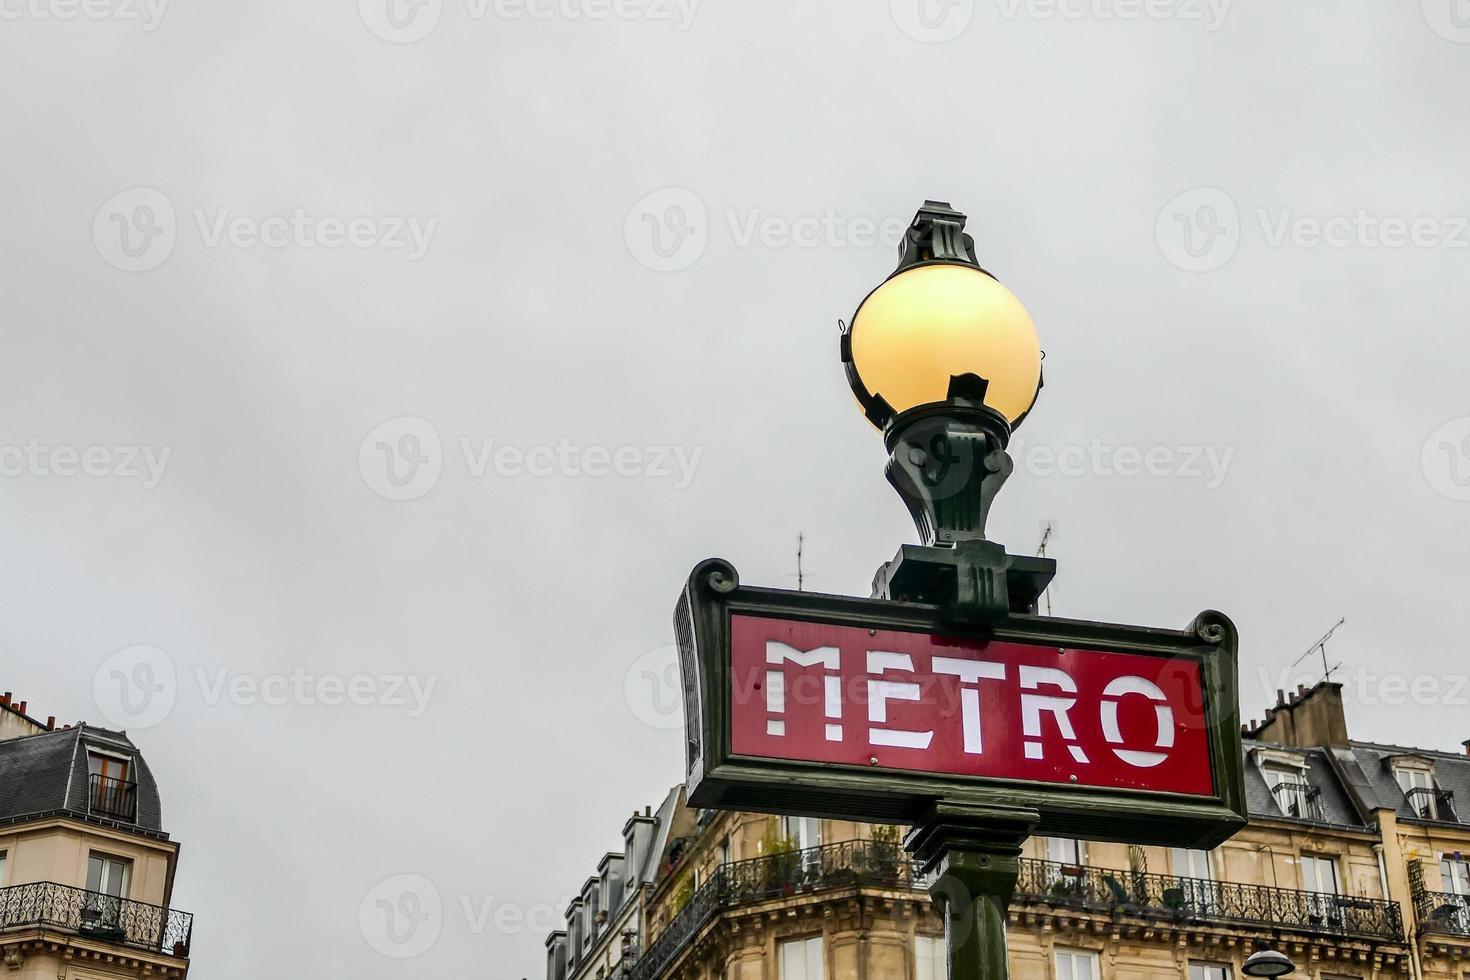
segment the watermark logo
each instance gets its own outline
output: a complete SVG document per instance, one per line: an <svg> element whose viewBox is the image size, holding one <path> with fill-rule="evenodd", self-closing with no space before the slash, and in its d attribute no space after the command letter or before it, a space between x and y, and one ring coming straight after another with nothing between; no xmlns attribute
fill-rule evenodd
<svg viewBox="0 0 1470 980"><path fill-rule="evenodd" d="M43 444L34 436L23 445L0 445L0 477L65 478L77 477L127 479L139 480L143 490L152 490L161 483L172 453L172 446L104 445L75 446Z"/></svg>
<svg viewBox="0 0 1470 980"><path fill-rule="evenodd" d="M422 39L432 32L438 24L442 14L443 0L358 0L359 16L369 31L384 41L397 44L411 43Z"/></svg>
<svg viewBox="0 0 1470 980"><path fill-rule="evenodd" d="M651 270L659 272L676 272L689 268L703 255L708 243L709 227L705 204L699 196L686 188L669 187L654 191L636 202L625 217L624 234L627 247L636 260Z"/></svg>
<svg viewBox="0 0 1470 980"><path fill-rule="evenodd" d="M1104 22L1112 21L1165 20L1200 23L1208 33L1218 31L1226 21L1233 0L998 0L1002 15L1005 19L1014 19L1021 15L1037 20L1081 21L1086 20Z"/></svg>
<svg viewBox="0 0 1470 980"><path fill-rule="evenodd" d="M414 416L401 416L382 423L366 436L359 447L358 464L363 480L372 491L385 499L402 502L419 499L431 491L438 483L443 468L443 451L438 431L429 420Z"/></svg>
<svg viewBox="0 0 1470 980"><path fill-rule="evenodd" d="M1058 477L1072 478L1131 479L1143 478L1188 480L1201 483L1208 490L1216 489L1224 483L1236 452L1235 446L1180 445L1112 446L1095 437L1086 445L1075 444L1059 446L1029 443L1023 435L1012 438L1008 450L1019 470L1039 479Z"/></svg>
<svg viewBox="0 0 1470 980"><path fill-rule="evenodd" d="M670 644L649 650L634 661L625 674L624 683L625 702L635 717L648 727L663 731L680 730L683 726L683 696L677 647Z"/></svg>
<svg viewBox="0 0 1470 980"><path fill-rule="evenodd" d="M912 39L924 43L944 43L955 39L965 32L974 19L976 5L975 0L890 0L890 12L895 23L903 33Z"/></svg>
<svg viewBox="0 0 1470 980"><path fill-rule="evenodd" d="M1238 207L1230 194L1216 187L1200 187L1180 193L1166 205L1157 218L1155 231L1157 244L1165 258L1177 267L1189 272L1208 272L1221 268L1233 258L1240 244L1241 228Z"/></svg>
<svg viewBox="0 0 1470 980"><path fill-rule="evenodd" d="M100 256L112 266L126 272L145 272L161 266L172 254L177 238L177 222L172 202L164 193L154 188L139 186L122 191L105 201L95 214L92 229L93 242Z"/></svg>
<svg viewBox="0 0 1470 980"><path fill-rule="evenodd" d="M73 21L80 19L95 21L137 22L145 33L151 33L160 26L169 0L0 0L0 20Z"/></svg>
<svg viewBox="0 0 1470 980"><path fill-rule="evenodd" d="M439 675L389 674L314 674L299 666L289 673L273 673L259 676L232 672L224 666L216 667L212 673L196 665L194 675L205 706L215 707L226 701L239 707L280 707L289 706L335 708L344 706L406 708L408 719L415 720L424 716L439 680Z"/></svg>
<svg viewBox="0 0 1470 980"><path fill-rule="evenodd" d="M1432 488L1447 499L1470 502L1470 416L1450 420L1434 431L1426 441L1422 449L1421 462L1424 475Z"/></svg>
<svg viewBox="0 0 1470 980"><path fill-rule="evenodd" d="M1431 29L1441 37L1455 43L1470 44L1470 0L1422 0L1422 7L1425 18Z"/></svg>
<svg viewBox="0 0 1470 980"><path fill-rule="evenodd" d="M120 650L107 657L98 667L93 676L93 696L95 705L109 724L118 729L135 730L150 728L160 723L170 714L177 700L178 688L176 672L172 660L165 651L153 645L135 645Z"/></svg>
<svg viewBox="0 0 1470 980"><path fill-rule="evenodd" d="M443 913L441 896L434 883L422 875L404 874L388 878L373 886L361 900L358 911L359 929L370 947L383 956L399 959L416 957L426 952L437 942L443 927Z"/></svg>

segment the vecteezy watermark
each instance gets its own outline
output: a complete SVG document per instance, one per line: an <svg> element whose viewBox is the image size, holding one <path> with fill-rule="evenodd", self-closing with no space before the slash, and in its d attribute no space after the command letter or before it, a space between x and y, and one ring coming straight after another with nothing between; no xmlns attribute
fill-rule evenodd
<svg viewBox="0 0 1470 980"><path fill-rule="evenodd" d="M177 222L172 202L159 190L149 187L135 187L117 193L102 204L94 215L92 233L94 245L103 259L118 269L128 272L144 272L158 267L172 254L177 236Z"/></svg>
<svg viewBox="0 0 1470 980"><path fill-rule="evenodd" d="M1023 16L1034 20L1089 21L1133 21L1142 20L1175 21L1201 24L1206 31L1216 32L1223 26L1234 0L996 0L1003 18L1012 20Z"/></svg>
<svg viewBox="0 0 1470 980"><path fill-rule="evenodd" d="M1225 265L1234 255L1239 246L1241 234L1238 208L1229 194L1219 188L1201 187L1181 193L1166 204L1156 220L1155 235L1159 248L1167 259L1179 268L1193 272L1212 271Z"/></svg>
<svg viewBox="0 0 1470 980"><path fill-rule="evenodd" d="M93 675L93 700L102 716L114 727L121 730L136 730L150 728L162 722L172 711L178 695L177 675L172 660L165 651L153 645L135 645L116 651L101 662Z"/></svg>
<svg viewBox="0 0 1470 980"><path fill-rule="evenodd" d="M138 24L144 32L154 32L162 22L169 0L0 0L0 20L27 20L69 22L81 19L92 21L109 21Z"/></svg>
<svg viewBox="0 0 1470 980"><path fill-rule="evenodd" d="M731 244L736 248L803 249L883 248L890 251L901 242L911 219L896 215L880 216L842 214L834 209L796 215L773 214L760 208L726 208L720 213ZM705 203L696 192L679 186L656 190L637 201L625 216L624 235L629 252L641 264L656 272L675 272L689 268L701 258L710 242L711 228Z"/></svg>
<svg viewBox="0 0 1470 980"><path fill-rule="evenodd" d="M406 708L409 719L424 717L439 680L438 675L309 673L300 666L287 673L243 674L219 665L211 670L196 664L192 673L202 704L213 708L225 703L241 707L265 706ZM93 674L93 698L101 715L119 729L143 729L158 725L172 713L181 692L179 675L169 654L154 645L129 646L106 657Z"/></svg>
<svg viewBox="0 0 1470 980"><path fill-rule="evenodd" d="M1087 445L1054 446L1029 443L1024 435L1012 437L1008 450L1018 469L1038 478L1069 477L1180 479L1202 481L1206 489L1215 489L1223 484L1235 454L1235 447L1195 445L1111 446L1095 438Z"/></svg>
<svg viewBox="0 0 1470 980"><path fill-rule="evenodd" d="M1305 214L1291 208L1276 209L1258 208L1255 213L1263 245L1268 248L1396 250L1407 248L1456 250L1470 248L1470 215L1420 215L1411 216L1376 214L1364 208L1335 214ZM1156 237L1161 251L1170 262L1185 271L1204 272L1222 268L1235 254L1241 242L1243 227L1235 200L1220 188L1204 187L1181 193L1166 205L1156 222Z"/></svg>
<svg viewBox="0 0 1470 980"><path fill-rule="evenodd" d="M1421 455L1422 470L1431 487L1447 499L1470 502L1470 415L1449 420L1434 431L1424 443Z"/></svg>
<svg viewBox="0 0 1470 980"><path fill-rule="evenodd" d="M492 17L501 21L526 21L599 22L608 21L643 22L666 25L679 34L690 29L702 0L462 0L464 16L473 21L483 21ZM371 33L385 41L401 44L418 41L432 33L442 19L444 0L358 0L360 18Z"/></svg>
<svg viewBox="0 0 1470 980"><path fill-rule="evenodd" d="M256 675L230 672L227 667L219 666L212 671L196 665L194 674L205 705L213 707L225 702L238 706L365 707L406 707L408 718L416 720L425 714L439 679L438 675L390 674L356 674L348 676L329 673L310 673L298 666L288 673Z"/></svg>
<svg viewBox="0 0 1470 980"><path fill-rule="evenodd" d="M161 483L172 453L172 446L159 447L130 445L92 445L81 447L66 445L47 446L32 436L24 445L0 444L0 477L64 478L83 477L139 480L142 489L151 490Z"/></svg>
<svg viewBox="0 0 1470 980"><path fill-rule="evenodd" d="M1399 707L1411 705L1418 707L1470 707L1470 673L1403 673L1388 671L1382 672L1363 667L1346 668L1334 668L1331 680L1343 685L1343 702L1353 705ZM1274 698L1275 693L1309 688L1323 679L1320 673L1304 669L1288 668L1277 671L1274 677L1268 668L1258 668L1258 681L1265 698Z"/></svg>
<svg viewBox="0 0 1470 980"><path fill-rule="evenodd" d="M976 0L890 0L890 13L895 23L904 34L913 39L925 43L942 43L953 40L965 32L975 18Z"/></svg>
<svg viewBox="0 0 1470 980"><path fill-rule="evenodd" d="M358 921L360 932L371 948L383 956L398 959L417 957L430 950L440 937L444 922L442 898L435 884L423 875L401 874L380 881L363 896L358 909Z"/></svg>
<svg viewBox="0 0 1470 980"><path fill-rule="evenodd" d="M1422 0L1422 8L1424 16L1431 29L1442 38L1456 43L1470 44L1470 0Z"/></svg>
<svg viewBox="0 0 1470 980"><path fill-rule="evenodd" d="M366 215L340 216L296 208L287 213L260 215L236 212L228 208L193 208L193 223L203 247L214 249L339 249L401 251L409 261L418 261L428 252L439 218L408 215ZM94 245L104 261L126 272L146 272L163 264L173 252L179 233L179 224L173 203L162 191L150 187L134 187L118 193L103 203L94 216L92 231Z"/></svg>
<svg viewBox="0 0 1470 980"><path fill-rule="evenodd" d="M522 445L503 442L491 437L459 437L456 444L467 475L473 479L498 478L641 479L669 482L676 491L691 486L703 455L703 448L653 444L583 445L564 437L553 443ZM400 416L376 426L359 444L358 465L364 482L375 494L392 501L408 501L422 498L436 486L444 468L444 448L437 428L428 420L415 416Z"/></svg>
<svg viewBox="0 0 1470 980"><path fill-rule="evenodd" d="M625 674L624 683L625 702L635 717L648 727L663 731L678 730L683 727L683 696L677 646L665 645L651 649L634 660Z"/></svg>

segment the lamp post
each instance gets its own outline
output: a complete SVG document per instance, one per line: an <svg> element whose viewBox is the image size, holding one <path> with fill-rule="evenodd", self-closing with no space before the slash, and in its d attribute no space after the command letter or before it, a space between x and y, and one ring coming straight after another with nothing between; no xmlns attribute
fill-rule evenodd
<svg viewBox="0 0 1470 980"><path fill-rule="evenodd" d="M963 232L967 217L941 202L926 201L901 242L898 269L863 300L842 338L842 356L848 379L868 420L882 430L890 458L886 472L917 524L922 545L907 545L877 572L874 597L931 602L943 606L950 622L984 625L1003 619L1012 611L1034 612L1036 601L1054 574L1056 564L1049 559L1011 555L984 536L990 505L1014 467L1006 452L1011 433L1033 408L1042 383L1042 354L1034 325L1018 299L977 263L972 237Z"/></svg>
<svg viewBox="0 0 1470 980"><path fill-rule="evenodd" d="M1274 950L1261 950L1248 957L1242 967L1242 971L1246 976L1270 978L1285 976L1295 972L1295 965L1283 954Z"/></svg>
<svg viewBox="0 0 1470 980"><path fill-rule="evenodd" d="M1244 824L1246 810L1239 727L1237 633L1227 617L1207 609L1182 631L1039 617L1036 601L1056 571L1051 559L1011 554L985 536L989 507L1014 466L1005 451L1012 431L1031 410L1041 386L1041 353L1036 331L1020 302L978 263L963 213L931 200L919 210L901 245L898 269L863 301L842 337L842 360L864 414L885 436L888 476L918 526L920 543L905 545L878 570L871 599L746 586L731 563L712 557L694 566L674 610L685 702L685 772L691 806L911 825L904 844L933 878L931 893L945 920L950 980L1006 980L1005 922L1025 841L1034 831L1186 847L1215 847ZM821 699L786 697L790 677L819 678Z"/></svg>
<svg viewBox="0 0 1470 980"><path fill-rule="evenodd" d="M922 544L904 546L874 577L874 598L936 603L949 623L991 625L1015 612L1032 613L1056 566L1050 559L1012 555L986 537L985 525L994 498L1014 468L1006 450L1012 431L1032 409L1042 385L1042 355L1035 327L1020 301L977 262L973 238L965 233L966 216L942 202L925 201L905 234L896 271L863 300L843 334L841 352L848 380L869 422L882 429L890 457L885 472L914 519ZM1022 807L985 807L939 802L914 826L905 843L935 879L930 891L945 920L949 980L1004 980L1008 974L1004 919L1019 875L1019 855L1038 820L1038 811Z"/></svg>

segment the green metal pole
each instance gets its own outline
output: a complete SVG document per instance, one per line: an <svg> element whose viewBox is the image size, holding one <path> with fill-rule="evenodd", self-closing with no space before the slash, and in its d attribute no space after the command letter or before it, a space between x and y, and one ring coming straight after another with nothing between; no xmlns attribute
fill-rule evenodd
<svg viewBox="0 0 1470 980"><path fill-rule="evenodd" d="M905 844L935 879L928 890L944 919L949 980L1007 980L1006 914L1019 877L1021 849L1038 819L1035 811L1013 808L978 807L938 803L924 820L913 827Z"/></svg>

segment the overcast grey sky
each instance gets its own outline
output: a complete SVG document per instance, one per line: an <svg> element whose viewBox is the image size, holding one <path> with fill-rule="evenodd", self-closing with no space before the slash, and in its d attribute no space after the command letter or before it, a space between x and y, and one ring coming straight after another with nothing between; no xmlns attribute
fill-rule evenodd
<svg viewBox="0 0 1470 980"><path fill-rule="evenodd" d="M174 904L197 914L193 978L320 977L539 976L545 931L618 836L624 818L680 779L680 737L665 681L673 599L695 560L723 555L753 584L794 586L796 534L805 532L809 588L865 595L874 569L914 533L839 368L836 325L893 266L896 231L927 196L968 211L981 260L1029 306L1047 352L1045 392L1018 436L1018 470L992 515L993 537L1028 552L1053 520L1057 614L1176 627L1214 606L1240 625L1245 712L1259 715L1283 670L1334 622L1355 736L1448 749L1470 736L1463 613L1470 534L1470 403L1466 396L1470 7L1464 0L813 0L421 0L225 3L213 0L0 0L0 270L0 469L0 681L43 716L127 723L161 783L166 827L183 845ZM398 946L363 923L406 874L440 899L431 941ZM156 697L123 696L117 677L141 681Z"/></svg>

